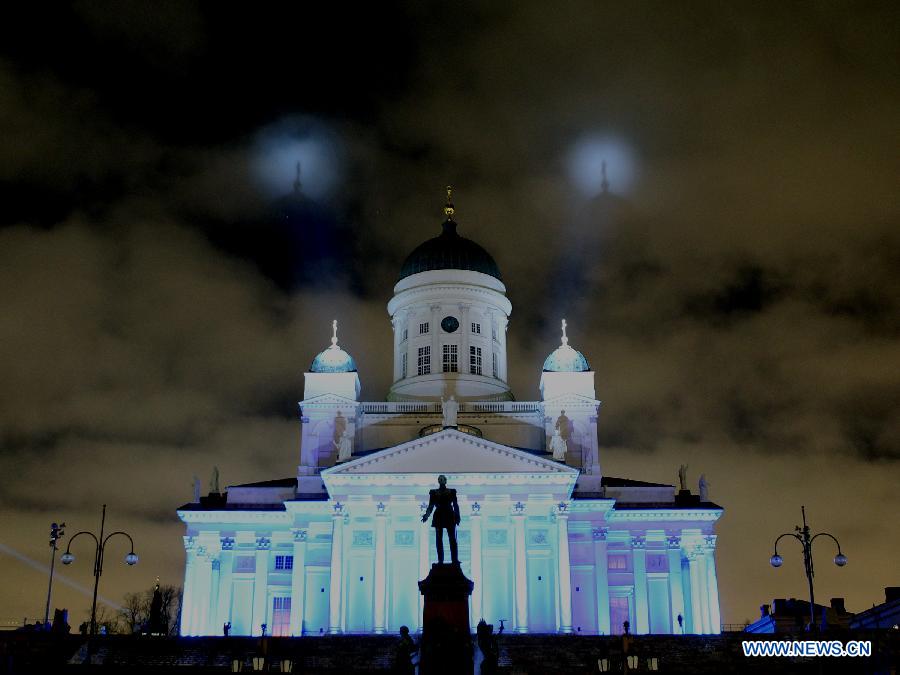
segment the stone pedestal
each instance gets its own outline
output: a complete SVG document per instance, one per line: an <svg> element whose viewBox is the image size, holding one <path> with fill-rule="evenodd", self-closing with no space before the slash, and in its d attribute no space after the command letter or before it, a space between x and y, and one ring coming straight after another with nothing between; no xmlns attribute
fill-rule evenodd
<svg viewBox="0 0 900 675"><path fill-rule="evenodd" d="M458 564L433 564L427 577L417 583L424 599L423 618L423 630L420 646L420 675L459 675L473 673L473 651L469 620L469 606L468 601L473 589L473 582L464 576Z"/></svg>

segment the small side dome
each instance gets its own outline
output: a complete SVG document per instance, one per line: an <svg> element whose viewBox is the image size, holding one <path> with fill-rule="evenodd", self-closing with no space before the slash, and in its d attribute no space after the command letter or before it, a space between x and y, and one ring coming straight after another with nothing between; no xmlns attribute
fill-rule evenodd
<svg viewBox="0 0 900 675"><path fill-rule="evenodd" d="M317 373L334 373L357 372L357 368L354 360L351 355L338 346L336 333L337 329L337 320L333 321L333 335L331 339L331 345L316 356L310 367L310 372Z"/></svg>
<svg viewBox="0 0 900 675"><path fill-rule="evenodd" d="M562 336L560 346L551 353L545 360L543 366L543 372L583 372L590 371L590 366L587 360L582 353L568 345L568 338L566 334L566 330L567 324L565 318L562 321Z"/></svg>

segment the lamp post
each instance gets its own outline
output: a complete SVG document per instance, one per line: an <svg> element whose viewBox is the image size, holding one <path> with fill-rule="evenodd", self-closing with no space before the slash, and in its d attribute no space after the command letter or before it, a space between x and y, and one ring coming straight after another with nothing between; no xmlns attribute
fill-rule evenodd
<svg viewBox="0 0 900 675"><path fill-rule="evenodd" d="M51 561L47 599L45 608L44 625L46 626L49 622L49 612L51 601L52 587L54 572L56 553L58 549L58 542L64 535L65 522L58 524L54 522L51 524L50 535Z"/></svg>
<svg viewBox="0 0 900 675"><path fill-rule="evenodd" d="M124 562L131 567L138 562L138 557L134 552L134 544L130 535L123 531L117 531L104 536L106 507L104 503L102 511L102 516L99 537L88 531L80 531L70 538L66 551L61 557L61 562L65 565L69 565L75 560L75 556L70 552L71 544L81 535L89 535L95 542L94 583L91 613L90 635L96 635L96 608L99 580L102 574L105 549L107 542L114 536L120 534L128 538L131 545L130 553L125 556Z"/></svg>
<svg viewBox="0 0 900 675"><path fill-rule="evenodd" d="M810 535L810 529L806 521L805 506L801 506L803 521L803 527L795 526L795 532L784 533L777 537L774 543L774 552L770 559L770 564L777 569L783 564L783 558L778 554L777 549L778 542L784 537L793 537L799 541L803 548L804 566L809 588L810 616L809 630L814 630L816 622L815 616L814 587L813 583L814 573L812 553L812 545L816 538L823 536L831 538L837 546L837 554L833 559L835 566L842 567L847 564L847 557L842 553L839 540L828 532L821 532L814 535Z"/></svg>

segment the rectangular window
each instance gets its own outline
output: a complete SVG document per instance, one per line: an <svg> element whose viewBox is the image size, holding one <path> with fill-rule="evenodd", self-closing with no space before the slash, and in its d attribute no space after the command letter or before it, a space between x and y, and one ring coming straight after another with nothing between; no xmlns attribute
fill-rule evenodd
<svg viewBox="0 0 900 675"><path fill-rule="evenodd" d="M499 378L498 369L498 356L495 351L492 355L492 373L494 378Z"/></svg>
<svg viewBox="0 0 900 675"><path fill-rule="evenodd" d="M401 342L405 342L408 338L408 328L404 327L402 331L401 338Z"/></svg>
<svg viewBox="0 0 900 675"><path fill-rule="evenodd" d="M481 324L476 322L472 322L471 325L471 332L474 334L481 334Z"/></svg>
<svg viewBox="0 0 900 675"><path fill-rule="evenodd" d="M454 344L444 344L442 351L442 368L443 372L458 372L458 346Z"/></svg>
<svg viewBox="0 0 900 675"><path fill-rule="evenodd" d="M492 321L492 338L494 341L498 341L498 330L496 321Z"/></svg>
<svg viewBox="0 0 900 675"><path fill-rule="evenodd" d="M626 556L622 555L616 555L612 554L608 556L608 570L627 570L627 563Z"/></svg>
<svg viewBox="0 0 900 675"><path fill-rule="evenodd" d="M628 596L614 596L609 598L610 618L610 630L612 634L616 635L624 633L624 623L630 620L630 604Z"/></svg>
<svg viewBox="0 0 900 675"><path fill-rule="evenodd" d="M470 346L470 374L482 375L482 347Z"/></svg>
<svg viewBox="0 0 900 675"><path fill-rule="evenodd" d="M273 596L271 635L277 637L288 636L290 632L290 620L291 598L283 596Z"/></svg>
<svg viewBox="0 0 900 675"><path fill-rule="evenodd" d="M425 375L430 374L431 370L430 351L430 346L418 347L417 368L417 375Z"/></svg>
<svg viewBox="0 0 900 675"><path fill-rule="evenodd" d="M293 555L275 555L275 570L293 570Z"/></svg>
<svg viewBox="0 0 900 675"><path fill-rule="evenodd" d="M429 333L430 328L429 323L425 322L427 323L420 323L419 326L419 334L425 334Z"/></svg>
<svg viewBox="0 0 900 675"><path fill-rule="evenodd" d="M408 352L404 351L401 355L401 379L407 378Z"/></svg>

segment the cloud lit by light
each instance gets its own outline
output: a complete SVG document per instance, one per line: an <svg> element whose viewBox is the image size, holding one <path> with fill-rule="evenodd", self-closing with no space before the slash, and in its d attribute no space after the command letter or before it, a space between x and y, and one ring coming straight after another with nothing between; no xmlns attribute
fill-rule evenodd
<svg viewBox="0 0 900 675"><path fill-rule="evenodd" d="M253 154L253 172L262 190L271 197L281 196L292 190L297 174L297 162L301 168L300 181L302 192L314 200L327 200L333 195L339 182L342 162L340 145L335 137L321 124L305 118L290 118L267 128L258 135Z"/></svg>
<svg viewBox="0 0 900 675"><path fill-rule="evenodd" d="M632 148L620 138L607 135L592 134L580 137L570 149L567 159L567 167L570 179L581 193L588 197L593 197L603 192L604 176L604 167L610 191L620 194L626 194L633 188L636 178L637 162Z"/></svg>

